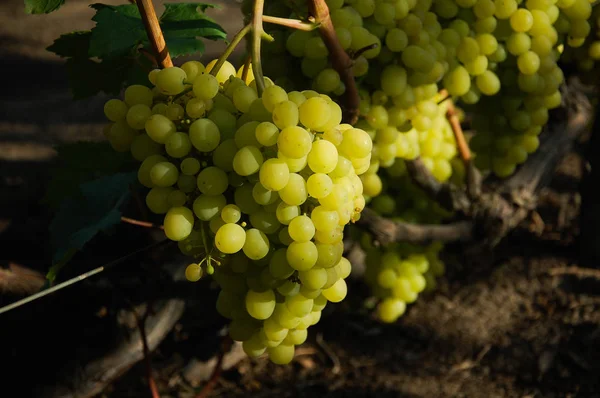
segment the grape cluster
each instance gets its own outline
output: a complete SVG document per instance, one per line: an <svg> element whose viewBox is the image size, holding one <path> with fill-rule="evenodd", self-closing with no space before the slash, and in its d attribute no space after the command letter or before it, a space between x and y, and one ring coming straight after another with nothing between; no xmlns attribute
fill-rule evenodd
<svg viewBox="0 0 600 398"><path fill-rule="evenodd" d="M410 0L327 0L339 43L354 60L353 73L362 91L360 114L377 132L373 139L376 147L389 136L379 132L386 127L392 127L402 133L416 129L418 133L428 135L436 112L431 104L435 92L443 88L455 99L459 100L473 117L476 134L471 144L476 155L476 164L482 169L489 169L499 177L507 177L539 147L538 136L547 122L549 111L562 103L559 87L565 78L558 64L564 44L569 48L582 46L591 31L590 19L592 7L588 0ZM288 31L274 27L272 34L281 42L271 47L276 66L285 63L286 51L288 59L287 70L299 64L299 76L304 75L313 89L335 96L343 95L345 88L339 76L328 61L328 50L318 32ZM294 1L288 9L280 2L272 1L272 12L305 19L305 10ZM579 63L590 68L595 51L600 55L600 47L592 43L580 53ZM385 167L393 151L383 151L384 160L377 151L373 158ZM444 165L435 173L440 180L448 178L447 162L439 162ZM408 159L422 154L414 150L404 154L401 150L397 157Z"/></svg>
<svg viewBox="0 0 600 398"><path fill-rule="evenodd" d="M404 313L407 304L413 303L421 292L434 290L437 284L436 279L444 274L445 266L439 256L443 246L439 241L428 245L409 244L404 242L395 243L384 246L373 244L371 235L353 225L350 229L351 235L361 246L366 253L366 266L365 279L375 297L379 299L377 310L377 317L384 322L393 322ZM449 218L452 214L442 208L412 182L403 160L399 160L391 166L381 171L383 184L381 193L368 202L368 207L381 216L397 221L416 224L438 224Z"/></svg>
<svg viewBox="0 0 600 398"><path fill-rule="evenodd" d="M420 293L434 289L436 285L436 278L444 274L445 264L439 259L438 254L442 247L439 243L424 247L407 244L396 244L390 247L367 250L365 279L371 288L374 296L380 299L377 308L377 315L380 320L387 323L394 322L405 313L408 304L415 302Z"/></svg>
<svg viewBox="0 0 600 398"><path fill-rule="evenodd" d="M582 44L581 41L569 42L564 47L564 52L561 60L564 64L576 67L584 79L594 82L598 81L598 75L594 73L594 69L600 59L600 8L594 3L592 10L592 15L587 24L580 25L577 29L584 32L589 29L590 33Z"/></svg>
<svg viewBox="0 0 600 398"><path fill-rule="evenodd" d="M327 96L310 90L287 92L267 78L264 93L258 95L255 81L226 61L215 76L209 73L215 65L216 59L205 67L197 61L189 61L181 66L152 71L149 76L153 89L138 85L127 87L123 99L110 99L105 106L105 114L111 122L105 135L116 151L128 151L141 163L138 173L139 181L149 189L145 202L153 213L164 214L164 230L167 237L177 242L181 251L196 260L185 269L188 280L197 280L205 273L213 274L221 289L217 303L217 310L231 321L230 334L234 340L241 341L248 356L258 356L267 351L270 359L279 364L291 362L295 347L305 341L307 327L316 323L327 302L339 302L345 297L347 289L344 279L350 274L350 264L342 255L344 226L357 219L365 204L360 176L371 164L372 140L365 131L341 123L341 108Z"/></svg>

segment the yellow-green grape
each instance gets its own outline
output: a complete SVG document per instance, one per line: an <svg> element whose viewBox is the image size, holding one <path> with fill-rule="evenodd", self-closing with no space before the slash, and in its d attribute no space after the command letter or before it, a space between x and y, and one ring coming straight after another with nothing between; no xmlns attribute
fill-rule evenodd
<svg viewBox="0 0 600 398"><path fill-rule="evenodd" d="M161 114L154 114L147 119L145 123L145 129L149 137L156 142L160 144L164 144L170 135L176 132L176 127L174 123L169 119L165 116Z"/></svg>
<svg viewBox="0 0 600 398"><path fill-rule="evenodd" d="M274 291L270 290L267 290L263 292L258 292L251 290L249 290L246 295L245 301L246 309L253 318L260 320L268 319L274 312L276 303Z"/></svg>
<svg viewBox="0 0 600 398"><path fill-rule="evenodd" d="M186 267L185 274L187 280L191 282L195 282L201 279L203 275L203 271L200 265L196 263L191 263Z"/></svg>
<svg viewBox="0 0 600 398"><path fill-rule="evenodd" d="M159 162L152 167L150 171L150 178L153 185L159 187L168 187L174 185L177 181L179 176L179 172L177 168L173 163L169 162Z"/></svg>
<svg viewBox="0 0 600 398"><path fill-rule="evenodd" d="M284 188L288 184L290 177L290 172L288 164L285 161L275 158L265 160L260 169L259 175L260 183L267 189L273 191L278 191Z"/></svg>
<svg viewBox="0 0 600 398"><path fill-rule="evenodd" d="M133 158L141 162L147 158L152 155L160 154L162 149L161 145L155 142L146 134L141 134L136 136L131 143L131 147L130 148Z"/></svg>
<svg viewBox="0 0 600 398"><path fill-rule="evenodd" d="M127 104L123 101L119 99L110 99L105 103L104 108L104 113L107 118L108 119L113 122L116 122L124 120L128 112L128 108Z"/></svg>
<svg viewBox="0 0 600 398"><path fill-rule="evenodd" d="M280 103L276 104L272 113L272 119L274 124L280 129L284 129L287 127L296 126L299 121L299 109L297 104L291 101L286 100Z"/></svg>
<svg viewBox="0 0 600 398"><path fill-rule="evenodd" d="M201 62L197 61L188 61L181 65L181 69L186 73L186 83L193 83L197 76L201 75L205 70L205 66Z"/></svg>
<svg viewBox="0 0 600 398"><path fill-rule="evenodd" d="M192 145L189 138L188 134L180 132L175 133L170 135L165 144L165 148L168 155L175 158L181 158L187 156L190 152Z"/></svg>
<svg viewBox="0 0 600 398"><path fill-rule="evenodd" d="M290 363L294 357L295 349L294 345L288 344L280 344L279 346L267 348L267 352L270 360L274 363L280 365L284 365Z"/></svg>
<svg viewBox="0 0 600 398"><path fill-rule="evenodd" d="M174 241L180 241L188 237L192 230L194 223L194 214L188 207L174 207L169 210L166 215L164 221L164 230L167 237Z"/></svg>
<svg viewBox="0 0 600 398"><path fill-rule="evenodd" d="M120 121L113 124L109 127L106 133L106 137L110 144L113 149L118 152L125 152L129 151L134 140L138 133L133 129L124 121Z"/></svg>
<svg viewBox="0 0 600 398"><path fill-rule="evenodd" d="M235 68L229 61L225 61L215 76L218 83L223 84L232 76L236 76L237 72ZM206 65L205 73L211 73L212 69L216 64L218 60L215 59L211 61Z"/></svg>
<svg viewBox="0 0 600 398"><path fill-rule="evenodd" d="M323 109L328 109L328 102L323 98L319 96L307 99L299 108L299 113L300 121L306 128L317 131L323 131L322 127L325 126L328 121L330 116L327 112L323 112Z"/></svg>
<svg viewBox="0 0 600 398"><path fill-rule="evenodd" d="M243 246L243 251L246 255L246 256L252 260L260 260L266 256L270 248L269 241L266 235L261 231L255 228L253 228L246 231L246 240Z"/></svg>
<svg viewBox="0 0 600 398"><path fill-rule="evenodd" d="M176 95L181 93L185 88L184 82L187 78L186 72L182 69L178 67L173 66L161 70L156 76L156 87L163 93L169 95Z"/></svg>
<svg viewBox="0 0 600 398"><path fill-rule="evenodd" d="M241 216L241 211L239 207L233 204L228 204L228 205L224 207L221 211L221 217L225 223L236 223L240 220Z"/></svg>
<svg viewBox="0 0 600 398"><path fill-rule="evenodd" d="M241 176L248 176L258 172L260 170L263 163L263 156L261 152L257 147L253 146L245 146L235 153L233 160L233 168L236 173Z"/></svg>
<svg viewBox="0 0 600 398"><path fill-rule="evenodd" d="M329 173L335 169L338 159L338 152L334 144L326 140L319 140L314 142L307 158L308 164L312 171L316 173Z"/></svg>
<svg viewBox="0 0 600 398"><path fill-rule="evenodd" d="M305 242L310 240L314 237L315 231L315 227L312 220L306 215L302 215L292 219L288 226L288 232L290 236L294 241L299 242Z"/></svg>
<svg viewBox="0 0 600 398"><path fill-rule="evenodd" d="M202 194L195 199L192 206L194 214L202 221L209 221L220 214L221 210L226 206L227 202L226 198L222 195L206 195Z"/></svg>
<svg viewBox="0 0 600 398"><path fill-rule="evenodd" d="M225 192L227 188L228 184L228 178L226 173L222 170L217 167L212 166L204 169L198 174L197 178L197 182L198 188L203 194L210 195L219 195Z"/></svg>
<svg viewBox="0 0 600 398"><path fill-rule="evenodd" d="M171 207L171 206L168 200L169 194L173 192L173 188L169 187L165 188L155 187L150 190L146 196L146 204L151 212L158 214L165 214Z"/></svg>
<svg viewBox="0 0 600 398"><path fill-rule="evenodd" d="M333 189L333 183L331 178L327 174L319 173L315 173L310 176L307 181L307 191L309 195L317 199L323 198L331 193Z"/></svg>
<svg viewBox="0 0 600 398"><path fill-rule="evenodd" d="M287 247L286 257L291 267L299 271L306 271L313 267L317 260L318 256L318 252L315 244L311 241L300 242L294 241Z"/></svg>
<svg viewBox="0 0 600 398"><path fill-rule="evenodd" d="M124 93L124 101L126 105L130 107L134 105L141 104L145 105L149 107L152 106L153 100L153 95L151 89L142 85L132 85L127 87Z"/></svg>
<svg viewBox="0 0 600 398"><path fill-rule="evenodd" d="M323 290L322 294L328 300L335 303L342 301L346 297L347 291L347 287L346 283L343 279L339 279L335 284L327 289Z"/></svg>
<svg viewBox="0 0 600 398"><path fill-rule="evenodd" d="M196 175L200 170L201 166L201 165L198 159L192 157L188 157L188 158L183 159L180 165L181 172L185 175L190 176Z"/></svg>
<svg viewBox="0 0 600 398"><path fill-rule="evenodd" d="M219 91L219 82L213 75L207 74L201 74L194 80L193 89L194 95L198 98L204 100L210 100L214 98Z"/></svg>
<svg viewBox="0 0 600 398"><path fill-rule="evenodd" d="M229 254L236 253L241 250L245 243L246 239L246 232L240 225L232 223L227 223L219 228L215 236L215 245L222 253Z"/></svg>

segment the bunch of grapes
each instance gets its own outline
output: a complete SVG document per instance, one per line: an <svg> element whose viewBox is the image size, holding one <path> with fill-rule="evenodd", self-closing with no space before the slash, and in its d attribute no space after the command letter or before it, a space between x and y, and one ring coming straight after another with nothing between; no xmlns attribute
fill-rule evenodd
<svg viewBox="0 0 600 398"><path fill-rule="evenodd" d="M445 268L444 263L439 259L439 254L443 247L441 243L437 242L427 246L403 243L396 243L382 247L374 247L370 235L352 227L366 253L366 269L365 278L375 297L381 300L377 309L378 318L385 322L393 322L405 312L406 305L415 301L419 293L436 289L436 278L443 275ZM413 183L407 171L404 161L400 160L382 172L384 184L381 194L373 198L369 203L369 208L382 216L393 220L417 224L439 224L452 215L442 208Z"/></svg>
<svg viewBox="0 0 600 398"><path fill-rule="evenodd" d="M575 66L580 72L584 72L583 77L592 81L597 81L598 77L593 70L600 58L600 9L595 2L592 9L592 15L588 23L576 28L582 32L589 29L590 33L583 44L579 45L581 41L572 41L568 42L564 49L562 60L564 64Z"/></svg>
<svg viewBox="0 0 600 398"><path fill-rule="evenodd" d="M436 278L444 274L445 266L438 256L439 252L443 247L439 244L433 244L427 247L419 246L403 243L399 243L383 248L371 248L366 251L366 269L365 278L372 290L374 296L380 299L377 308L377 317L383 322L390 323L394 322L405 313L408 304L415 302L420 293L434 289L436 285Z"/></svg>
<svg viewBox="0 0 600 398"><path fill-rule="evenodd" d="M395 128L402 134L415 128L419 134L430 130L435 112L431 102L438 89L446 89L451 96L465 105L475 121L476 137L471 143L477 156L476 163L481 169L489 169L501 178L511 175L539 146L538 136L548 120L548 112L561 104L560 85L564 79L562 71L557 64L564 43L570 48L582 46L590 32L591 3L587 0L436 0L329 0L328 4L339 43L355 61L352 70L363 92L360 110L363 118L378 132L385 127ZM316 32L290 31L274 28L272 34L286 40L271 47L277 66L285 62L285 50L288 54L288 69L300 64L298 76L303 75L313 89L335 96L344 94L345 88L338 73L332 69L326 45ZM272 2L272 11L282 16L306 17L306 8L291 0L287 8L280 2ZM443 171L434 172L440 180L446 179L448 170L444 162ZM592 43L582 54L595 56ZM381 140L376 133L373 139L377 147ZM409 150L409 156L420 156L419 152ZM583 64L591 65L584 56ZM390 157L391 149L383 155ZM385 159L381 166L391 163ZM374 162L380 154L374 153Z"/></svg>
<svg viewBox="0 0 600 398"><path fill-rule="evenodd" d="M327 96L310 90L289 92L265 78L266 88L260 97L252 78L226 61L215 76L209 73L216 64L216 60L205 66L193 60L181 66L152 71L149 76L154 89L134 84L125 90L124 99L110 99L105 106L105 114L111 122L105 135L116 151L129 151L140 163L138 179L149 190L145 201L153 213L164 214L164 232L169 239L177 241L182 252L195 260L186 270L188 280L198 280L204 273L213 274L221 289L217 304L218 311L230 320L230 336L241 342L249 356L260 356L266 351L273 362L283 364L292 361L295 346L306 340L306 329L317 322L327 302L339 302L345 297L347 289L344 279L350 274L350 264L343 256L343 226L357 219L365 205L360 175L370 167L372 142L366 131L341 123L341 108Z"/></svg>

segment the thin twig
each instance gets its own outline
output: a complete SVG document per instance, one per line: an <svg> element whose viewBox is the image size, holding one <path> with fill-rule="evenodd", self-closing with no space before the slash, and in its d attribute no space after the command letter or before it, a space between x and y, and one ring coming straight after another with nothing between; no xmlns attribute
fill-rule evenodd
<svg viewBox="0 0 600 398"><path fill-rule="evenodd" d="M472 158L472 154L465 138L463 130L454 103L451 98L447 98L447 110L446 115L451 126L457 146L458 151L467 171L467 177L466 181L467 185L467 190L471 198L475 198L479 196L481 191L481 185L482 179L479 170L476 168Z"/></svg>
<svg viewBox="0 0 600 398"><path fill-rule="evenodd" d="M122 222L130 224L147 228L164 229L163 225L159 225L149 222L142 221L126 217L121 217Z"/></svg>
<svg viewBox="0 0 600 398"><path fill-rule="evenodd" d="M158 19L153 5L151 0L137 0L136 2L143 22L145 27L148 38L154 50L159 64L162 68L173 67L173 63L170 56Z"/></svg>
<svg viewBox="0 0 600 398"><path fill-rule="evenodd" d="M196 398L207 398L212 391L216 385L221 374L223 370L223 362L225 355L231 348L232 342L230 338L226 337L222 340L221 349L214 368L212 373L209 379L205 385L202 389L196 396Z"/></svg>
<svg viewBox="0 0 600 398"><path fill-rule="evenodd" d="M315 23L308 23L300 20L263 15L262 20L263 22L268 23L274 24L287 27L294 29L305 31L311 31L316 29L320 26Z"/></svg>
<svg viewBox="0 0 600 398"><path fill-rule="evenodd" d="M264 31L262 24L263 11L264 5L264 0L255 0L253 12L252 24L252 45L251 49L252 61L252 67L258 95L260 98L265 88L264 78L262 69L261 52L261 43Z"/></svg>
<svg viewBox="0 0 600 398"><path fill-rule="evenodd" d="M473 239L473 222L469 221L461 221L450 224L434 225L410 224L411 223L393 221L380 216L376 212L366 207L362 212L359 220L357 224L364 227L372 233L377 241L384 245L395 242L425 243L433 241L451 242L460 241L467 241Z"/></svg>
<svg viewBox="0 0 600 398"><path fill-rule="evenodd" d="M150 304L146 308L142 317L139 316L134 307L132 310L135 317L137 325L140 332L140 336L142 341L143 348L143 352L146 374L148 380L148 384L150 389L152 398L160 398L159 391L153 376L151 361L151 355L148 343L146 330L145 325L148 318L152 311Z"/></svg>
<svg viewBox="0 0 600 398"><path fill-rule="evenodd" d="M341 371L341 364L339 358L327 343L325 342L321 333L316 335L316 341L319 346L325 353L333 363L332 373L335 375L339 374Z"/></svg>
<svg viewBox="0 0 600 398"><path fill-rule="evenodd" d="M576 266L571 266L569 267L561 267L553 268L548 271L549 274L554 276L561 275L569 275L576 276L580 278L591 278L600 279L600 269L581 268Z"/></svg>
<svg viewBox="0 0 600 398"><path fill-rule="evenodd" d="M77 276L54 286L6 306L0 308L0 314L2 314L19 307L23 305L41 298L62 289L77 283L111 268L140 253L161 246L172 241L165 239L165 240L146 246L108 263Z"/></svg>
<svg viewBox="0 0 600 398"><path fill-rule="evenodd" d="M456 108L452 99L447 99L447 107L446 116L450 124L456 141L459 154L466 166L471 159L471 153L468 145L464 136Z"/></svg>
<svg viewBox="0 0 600 398"><path fill-rule="evenodd" d="M358 121L360 100L357 87L352 70L353 61L343 48L340 43L331 20L328 6L324 0L310 0L309 5L310 9L315 21L319 26L319 32L329 52L329 58L334 69L338 72L345 87L345 91L342 98L343 121L353 125Z"/></svg>
<svg viewBox="0 0 600 398"><path fill-rule="evenodd" d="M247 81L248 75L250 71L251 63L252 59L251 55L248 55L246 58L243 66L241 79L245 82Z"/></svg>
<svg viewBox="0 0 600 398"><path fill-rule="evenodd" d="M227 59L233 52L237 46L242 40L250 31L252 26L248 24L241 29L232 39L230 43L224 51L219 57L214 67L210 70L210 74L216 76L220 69Z"/></svg>

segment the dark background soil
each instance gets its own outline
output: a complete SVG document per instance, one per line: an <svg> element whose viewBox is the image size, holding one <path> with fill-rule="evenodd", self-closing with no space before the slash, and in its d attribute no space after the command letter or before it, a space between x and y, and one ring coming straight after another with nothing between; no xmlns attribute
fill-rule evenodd
<svg viewBox="0 0 600 398"><path fill-rule="evenodd" d="M600 278L556 274L567 267L581 265L580 216L582 178L586 163L580 146L559 165L551 187L541 195L539 210L492 252L478 258L465 258L463 247L449 246L445 255L447 270L436 291L420 298L395 325L377 323L365 305L369 293L361 280L351 280L348 300L328 306L320 323L309 330L309 341L300 348L292 365L276 366L263 359L231 361L210 396L229 397L549 397L600 397ZM178 297L186 300L185 314L154 353L151 363L163 397L193 397L203 385L193 374L194 365L218 355L224 322L214 311L215 290L208 280L195 284L172 281L173 270L180 271L185 264L173 249L149 250L124 261L99 276L0 316L2 397L82 396L55 393L68 387L73 392L90 381L80 372L88 362L102 357L136 329L127 315L129 306L150 302L159 307L162 299ZM2 59L0 102L0 267L17 264L45 274L51 259L47 228L52 215L39 201L50 178L56 143L101 139L103 95L79 102L71 102L61 61L44 50L60 33L91 27L88 1L70 0L59 12L43 17L24 15L21 1L9 0L0 3L0 52ZM100 236L74 258L60 278L68 278L108 262L157 240L160 234L124 224L111 235ZM101 397L149 397L144 364L140 362L104 388ZM223 1L225 8L213 14L232 33L239 25L234 1ZM0 278L0 306L15 300ZM18 279L26 285L40 283L36 275ZM220 49L214 45L207 58Z"/></svg>

